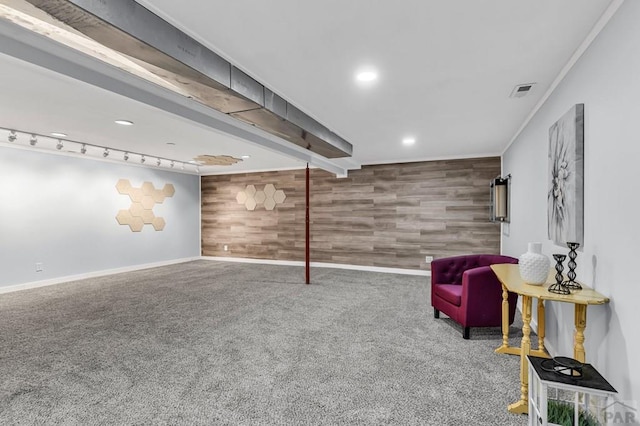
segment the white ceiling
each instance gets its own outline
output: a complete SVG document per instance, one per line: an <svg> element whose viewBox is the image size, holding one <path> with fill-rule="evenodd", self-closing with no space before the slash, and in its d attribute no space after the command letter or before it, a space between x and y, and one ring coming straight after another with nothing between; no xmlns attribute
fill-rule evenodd
<svg viewBox="0 0 640 426"><path fill-rule="evenodd" d="M140 3L230 61L354 145L353 161L333 161L345 169L360 165L500 154L610 4L611 0L461 1L406 0L393 2L362 0L327 0L315 2L293 0L259 1L137 0ZM200 154L252 155L250 159L234 166L207 168L212 173L303 167L304 161L277 153L178 116L5 55L0 55L0 126L45 134L55 130L67 133L71 139L187 161ZM356 84L353 74L364 65L377 68L380 80L366 87ZM518 99L508 97L516 84L537 82L532 94ZM135 121L137 125L125 129L112 123L118 117ZM402 146L401 139L409 134L417 139L413 147Z"/></svg>

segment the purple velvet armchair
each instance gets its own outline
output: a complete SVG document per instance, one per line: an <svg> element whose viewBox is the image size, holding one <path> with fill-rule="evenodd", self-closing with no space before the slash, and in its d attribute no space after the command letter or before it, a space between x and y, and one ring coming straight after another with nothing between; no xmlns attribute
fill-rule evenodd
<svg viewBox="0 0 640 426"><path fill-rule="evenodd" d="M502 325L502 286L490 267L492 264L511 263L518 263L518 259L509 256L493 255L466 255L461 256L437 259L431 262L431 302L434 309L434 317L439 319L439 312L444 313L463 327L463 338L468 340L470 327L496 327ZM509 297L509 324L513 323L518 295L510 292Z"/></svg>

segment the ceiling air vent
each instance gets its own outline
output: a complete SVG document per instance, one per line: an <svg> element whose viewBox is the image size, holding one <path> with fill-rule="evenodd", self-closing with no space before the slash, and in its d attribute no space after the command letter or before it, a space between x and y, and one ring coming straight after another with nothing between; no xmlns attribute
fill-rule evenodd
<svg viewBox="0 0 640 426"><path fill-rule="evenodd" d="M519 98L523 97L527 95L531 92L534 87L536 83L529 83L527 84L522 84L515 86L510 96L512 98Z"/></svg>

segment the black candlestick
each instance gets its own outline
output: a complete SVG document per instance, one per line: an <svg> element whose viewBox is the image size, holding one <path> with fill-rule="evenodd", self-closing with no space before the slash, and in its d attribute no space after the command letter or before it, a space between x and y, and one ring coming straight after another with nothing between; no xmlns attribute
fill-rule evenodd
<svg viewBox="0 0 640 426"><path fill-rule="evenodd" d="M581 290L582 288L580 284L575 281L576 275L575 270L577 265L575 261L577 254L576 250L579 246L579 243L571 242L567 242L567 245L570 250L568 255L570 260L569 259L568 266L569 270L567 274L569 279L563 283L566 286L571 289Z"/></svg>
<svg viewBox="0 0 640 426"><path fill-rule="evenodd" d="M555 274L556 283L550 285L548 291L553 293L560 294L570 294L570 290L567 286L563 284L563 277L562 272L564 268L563 262L567 256L563 254L553 254L553 257L556 261L555 270L556 268L556 276Z"/></svg>

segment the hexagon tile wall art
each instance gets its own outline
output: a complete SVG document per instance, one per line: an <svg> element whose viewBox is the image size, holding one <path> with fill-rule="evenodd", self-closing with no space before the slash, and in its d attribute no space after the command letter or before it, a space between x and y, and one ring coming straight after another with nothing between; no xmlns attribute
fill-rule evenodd
<svg viewBox="0 0 640 426"><path fill-rule="evenodd" d="M129 196L131 203L130 209L124 210L120 210L115 218L120 225L128 225L133 232L141 232L145 225L151 225L157 231L163 231L165 224L165 220L161 217L154 216L153 208L156 203L161 205L167 197L173 197L176 188L171 184L165 184L162 189L156 189L151 182L144 182L140 188L133 187L128 179L120 179L116 185L116 189L120 194Z"/></svg>
<svg viewBox="0 0 640 426"><path fill-rule="evenodd" d="M236 197L237 204L244 204L247 210L251 211L255 210L258 205L263 205L266 210L273 210L278 205L284 203L286 196L283 190L277 190L273 184L266 184L263 190L256 190L255 185L247 185L245 189L239 192Z"/></svg>

